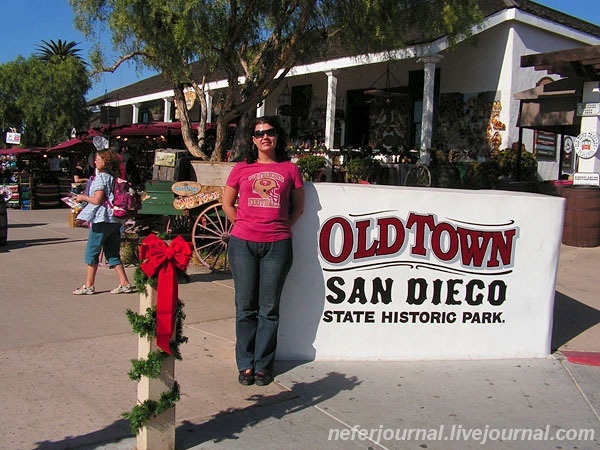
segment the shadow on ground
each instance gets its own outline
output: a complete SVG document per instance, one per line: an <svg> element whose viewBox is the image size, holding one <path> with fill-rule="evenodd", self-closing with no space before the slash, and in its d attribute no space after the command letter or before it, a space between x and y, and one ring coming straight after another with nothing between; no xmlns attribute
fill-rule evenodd
<svg viewBox="0 0 600 450"><path fill-rule="evenodd" d="M189 283L198 282L211 282L218 281L231 280L232 276L230 272L225 272L213 271L215 272L202 273L198 273L189 275Z"/></svg>
<svg viewBox="0 0 600 450"><path fill-rule="evenodd" d="M590 328L600 323L600 311L597 310L561 293L557 290L555 293L554 312L552 336L552 352L558 350L561 346Z"/></svg>
<svg viewBox="0 0 600 450"><path fill-rule="evenodd" d="M270 396L255 395L248 399L255 402L251 407L223 410L205 422L197 423L186 421L178 427L176 432L177 440L176 448L183 449L188 449L210 441L217 443L229 440L236 440L244 430L269 419L280 420L288 416L312 407L332 397L345 390L351 390L362 383L354 376L349 377L342 373L330 372L324 378L308 383L296 383L290 391L286 391Z"/></svg>
<svg viewBox="0 0 600 450"><path fill-rule="evenodd" d="M105 444L112 441L116 441L124 438L131 437L131 433L128 423L124 418L113 423L107 427L84 435L72 437L68 437L63 440L54 442L48 441L38 442L36 447L32 450L56 450L77 449L84 450L97 448L98 445Z"/></svg>
<svg viewBox="0 0 600 450"><path fill-rule="evenodd" d="M333 397L342 391L353 389L361 384L357 377L335 372L330 372L324 378L308 383L296 383L290 391L284 391L274 395L253 395L248 398L253 404L245 408L230 408L219 412L207 421L200 423L185 421L176 428L176 449L189 449L206 442L211 441L217 443L229 440L235 440L248 428L270 419L280 420L289 415L297 413L317 405L322 402ZM68 437L60 441L48 441L38 442L33 450L63 450L76 448L82 450L92 450L98 446L128 438L132 438L127 421L123 419L114 422L108 427L80 436Z"/></svg>
<svg viewBox="0 0 600 450"><path fill-rule="evenodd" d="M15 240L8 240L7 245L0 247L0 251L7 252L24 248L28 247L58 244L76 242L84 242L88 239L57 238L46 238L44 239L37 239Z"/></svg>
<svg viewBox="0 0 600 450"><path fill-rule="evenodd" d="M23 223L13 224L9 223L8 225L8 229L25 228L29 228L49 225L49 223Z"/></svg>

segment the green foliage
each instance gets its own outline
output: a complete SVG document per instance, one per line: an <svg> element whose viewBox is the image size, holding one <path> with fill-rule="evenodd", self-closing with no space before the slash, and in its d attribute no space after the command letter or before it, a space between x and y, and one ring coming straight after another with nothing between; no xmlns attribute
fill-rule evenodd
<svg viewBox="0 0 600 450"><path fill-rule="evenodd" d="M534 155L524 149L520 152L520 162L517 149L507 148L495 154L495 160L497 161L499 170L499 175L512 179L518 179L522 181L537 181L537 161Z"/></svg>
<svg viewBox="0 0 600 450"><path fill-rule="evenodd" d="M369 51L384 51L403 47L415 41L430 41L446 35L450 41L455 41L460 37L472 35L471 29L474 24L480 22L482 17L477 0L377 0L340 0L331 3L334 23L345 24L339 30L339 40L357 52L363 53ZM370 39L363 39L367 34Z"/></svg>
<svg viewBox="0 0 600 450"><path fill-rule="evenodd" d="M155 337L156 321L156 310L152 308L146 308L146 315L141 315L129 309L126 310L126 315L135 333L142 337L146 336L151 337Z"/></svg>
<svg viewBox="0 0 600 450"><path fill-rule="evenodd" d="M147 400L140 404L134 406L130 412L123 413L121 416L129 421L131 431L135 436L148 421L175 406L176 402L180 400L180 389L179 385L176 381L171 391L162 392L159 401Z"/></svg>
<svg viewBox="0 0 600 450"><path fill-rule="evenodd" d="M149 378L155 378L159 377L162 367L163 362L169 354L159 350L153 352L149 352L146 359L131 359L132 368L129 373L129 378L134 381L140 381L141 377L145 376Z"/></svg>
<svg viewBox="0 0 600 450"><path fill-rule="evenodd" d="M174 342L171 342L170 347L171 353L177 361L182 359L180 351L180 344L187 343L189 339L183 335L183 324L185 320L186 316L184 309L184 303L178 300L177 308L175 312L175 337Z"/></svg>
<svg viewBox="0 0 600 450"><path fill-rule="evenodd" d="M461 176L462 188L471 189L491 189L495 187L498 179L498 165L495 159L483 162L472 162L458 163L460 167L462 164L464 168L461 172Z"/></svg>
<svg viewBox="0 0 600 450"><path fill-rule="evenodd" d="M89 116L85 96L90 86L89 77L81 61L74 57L69 57L45 62L39 58L33 56L26 60L22 58L0 66L0 118L0 123L17 128L22 134L22 144L28 146L51 146L63 141L69 137L72 128L81 129Z"/></svg>
<svg viewBox="0 0 600 450"><path fill-rule="evenodd" d="M318 181L319 177L326 166L327 159L323 156L315 155L306 155L300 157L296 162L305 181L312 181L310 182Z"/></svg>
<svg viewBox="0 0 600 450"><path fill-rule="evenodd" d="M357 157L348 161L345 166L348 178L352 182L357 183L361 181L371 181L379 169L381 164L376 160L370 157Z"/></svg>
<svg viewBox="0 0 600 450"><path fill-rule="evenodd" d="M84 60L80 55L81 50L77 48L77 43L73 41L68 42L60 39L56 42L52 39L48 42L42 39L43 45L37 45L37 52L36 56L45 62L60 61L64 61L69 58L76 58L80 63L85 64Z"/></svg>
<svg viewBox="0 0 600 450"><path fill-rule="evenodd" d="M147 285L155 289L157 285L157 281L156 277L150 278L143 272L139 266L137 266L134 272L133 278L136 286L137 292L142 293L145 295L147 294Z"/></svg>
<svg viewBox="0 0 600 450"><path fill-rule="evenodd" d="M472 24L481 17L476 0L408 0L400 2L393 0L298 0L293 2L277 0L199 2L195 0L68 0L74 10L76 27L91 41L102 42L102 33L110 32L114 46L124 56L114 64L106 65L103 61L101 48L95 49L92 59L96 71L114 71L123 61L132 60L138 65L151 67L166 76L174 88L176 97L182 85L202 87L203 76L219 71L227 75L227 88L220 91L224 94L217 120L217 138L211 159L224 161L227 149L227 127L233 120L237 122L234 150L241 151L248 143L247 130L243 125L255 113L257 104L274 91L294 65L326 54L334 47L354 48L365 54L373 50L392 50L401 44L413 42L418 39L432 40L448 32L451 37L468 33ZM183 131L184 144L193 155L200 156L201 148ZM192 74L191 62L201 61L203 69Z"/></svg>
<svg viewBox="0 0 600 450"><path fill-rule="evenodd" d="M26 71L26 60L20 56L14 61L0 65L0 126L3 130L9 127L15 127L20 133L24 125L24 120L22 112L17 105L17 101L22 91L21 81Z"/></svg>

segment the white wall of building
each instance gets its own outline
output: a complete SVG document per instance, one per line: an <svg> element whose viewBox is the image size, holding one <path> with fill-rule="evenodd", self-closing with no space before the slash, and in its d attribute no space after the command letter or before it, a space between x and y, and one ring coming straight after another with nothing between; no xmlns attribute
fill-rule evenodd
<svg viewBox="0 0 600 450"><path fill-rule="evenodd" d="M512 98L515 93L534 87L540 79L548 75L544 72L537 72L532 68L520 68L520 59L522 55L566 49L588 44L595 45L600 44L600 39L518 10L514 8L509 8L487 19L484 31L477 31L473 38L448 49L442 41L433 43L430 50L441 54L443 58L437 67L441 69L441 93L476 93L489 91L496 92L496 100L500 101L502 108L499 119L506 125L506 130L500 133L503 139L500 149L508 147L519 140L519 131L516 125L519 112L519 102ZM265 101L264 114L275 114L280 103L280 95L287 86L290 91L294 86L312 84L314 106L325 106L327 102L327 72L334 72L337 79L336 109L345 109L347 90L373 87L374 82L378 79L377 87L385 88L385 57L381 55L373 55L361 59L353 58L325 61L292 69L288 81L283 83ZM423 70L423 65L417 56L428 52L427 47L415 47L399 51L399 59L391 63L393 77L391 86L407 86L409 71ZM121 123L127 123L131 114L131 103L141 103L166 97L170 92L161 92L130 99L123 99L111 105L124 108L120 119ZM556 179L558 172L558 148L556 161L540 161L538 166L541 179ZM530 152L533 147L533 130L523 130L523 143ZM210 85L214 92L224 85L221 81Z"/></svg>

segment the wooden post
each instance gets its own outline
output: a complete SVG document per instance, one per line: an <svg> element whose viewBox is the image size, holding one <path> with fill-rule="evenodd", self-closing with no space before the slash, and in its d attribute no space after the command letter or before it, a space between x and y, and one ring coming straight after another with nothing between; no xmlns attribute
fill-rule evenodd
<svg viewBox="0 0 600 450"><path fill-rule="evenodd" d="M156 417L151 419L137 434L137 450L175 450L175 406ZM138 402L142 403L147 400L159 401L162 393L171 391L174 385L175 363L175 358L171 355L163 361L161 372L159 378L150 378L143 376L138 384ZM156 338L139 337L138 346L138 359L146 359L149 351L157 351ZM152 308L156 306L156 290L146 285L147 295L140 293L140 314L145 314L147 308Z"/></svg>

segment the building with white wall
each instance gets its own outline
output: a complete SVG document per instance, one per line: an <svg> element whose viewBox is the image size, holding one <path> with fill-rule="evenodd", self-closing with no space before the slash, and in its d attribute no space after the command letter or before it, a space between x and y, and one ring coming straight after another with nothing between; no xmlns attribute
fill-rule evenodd
<svg viewBox="0 0 600 450"><path fill-rule="evenodd" d="M258 107L259 114L281 114L294 144L300 147L317 144L328 149L344 147L368 147L389 152L412 149L451 150L471 158L482 157L494 149L504 149L521 140L527 150L533 151L534 131L527 129L520 136L518 127L519 103L514 94L535 86L548 75L520 65L521 56L600 44L600 27L532 2L499 0L480 2L485 19L474 31L472 39L451 46L445 37L413 45L388 54L348 55L341 51L328 59L293 68L278 89ZM159 75L109 93L90 102L94 106L114 108L114 124L177 120L169 83ZM556 179L560 173L558 151L554 159L538 159L538 174L541 179ZM214 105L224 84L223 80L208 77L207 104ZM192 120L200 120L197 101L191 110ZM214 120L217 111L211 106L208 121ZM378 95L366 94L377 89ZM555 143L560 148L560 136Z"/></svg>

